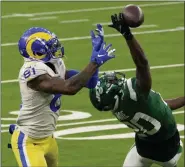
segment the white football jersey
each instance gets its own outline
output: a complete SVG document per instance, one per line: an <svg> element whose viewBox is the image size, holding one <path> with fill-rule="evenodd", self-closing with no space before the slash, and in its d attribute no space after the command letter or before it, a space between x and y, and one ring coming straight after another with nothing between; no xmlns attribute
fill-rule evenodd
<svg viewBox="0 0 185 167"><path fill-rule="evenodd" d="M20 70L19 77L20 91L21 95L22 105L17 121L18 128L24 133L30 137L35 139L44 138L49 136L52 135L55 129L57 120L59 116L60 102L60 98L61 94L57 94L55 95L36 91L32 89L27 86L27 82L43 74L48 74L52 77L60 77L64 79L65 79L65 75L66 69L64 63L62 59L58 59L58 60L51 64L55 65L56 73L48 66L42 62L36 61L26 61Z"/></svg>

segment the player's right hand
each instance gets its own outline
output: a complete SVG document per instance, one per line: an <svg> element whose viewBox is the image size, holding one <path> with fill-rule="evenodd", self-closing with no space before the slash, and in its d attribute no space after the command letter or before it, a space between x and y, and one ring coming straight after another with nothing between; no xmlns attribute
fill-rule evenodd
<svg viewBox="0 0 185 167"><path fill-rule="evenodd" d="M132 37L132 36L129 26L125 23L124 18L124 17L123 13L119 13L119 17L117 14L111 15L112 24L111 25L107 25L110 27L115 29L123 35L126 39L131 39L128 37Z"/></svg>
<svg viewBox="0 0 185 167"><path fill-rule="evenodd" d="M110 50L110 49L112 45L112 44L107 45L109 46L105 46L105 42L104 41L101 45L101 47L99 51L97 53L97 51L93 49L92 55L91 58L91 62L93 62L97 64L99 66L100 66L106 62L107 61L113 58L115 58L114 51L115 53L115 49Z"/></svg>

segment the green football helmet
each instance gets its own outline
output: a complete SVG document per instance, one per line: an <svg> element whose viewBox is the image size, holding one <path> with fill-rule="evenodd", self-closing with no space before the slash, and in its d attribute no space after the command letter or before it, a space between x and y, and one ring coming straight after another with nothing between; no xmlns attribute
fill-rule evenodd
<svg viewBox="0 0 185 167"><path fill-rule="evenodd" d="M125 78L125 74L118 72L109 72L105 73L100 77L98 82L95 88L91 89L90 90L89 92L90 100L92 104L97 110L102 111L108 111L113 110L116 102L116 100L120 93L120 91L126 79Z"/></svg>

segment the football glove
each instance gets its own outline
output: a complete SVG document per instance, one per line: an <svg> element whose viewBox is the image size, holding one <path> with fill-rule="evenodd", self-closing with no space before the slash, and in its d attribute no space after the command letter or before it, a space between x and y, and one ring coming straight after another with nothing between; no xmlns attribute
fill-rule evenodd
<svg viewBox="0 0 185 167"><path fill-rule="evenodd" d="M92 30L91 33L92 44L93 50L98 51L99 51L102 43L103 43L104 39L104 32L103 28L101 24L97 24L97 26L96 30L98 33L97 37Z"/></svg>
<svg viewBox="0 0 185 167"><path fill-rule="evenodd" d="M107 25L110 27L115 29L119 32L124 36L126 40L131 40L133 36L131 32L129 27L125 22L123 13L119 13L119 16L116 15L118 14L111 15L112 24L111 25Z"/></svg>
<svg viewBox="0 0 185 167"><path fill-rule="evenodd" d="M110 49L112 45L113 44L109 44L106 48L105 43L104 41L101 45L100 49L97 53L97 51L93 49L93 50L91 58L91 62L95 62L98 66L100 66L106 62L107 61L113 58L115 58L115 55L112 54L115 52L115 49L110 50Z"/></svg>

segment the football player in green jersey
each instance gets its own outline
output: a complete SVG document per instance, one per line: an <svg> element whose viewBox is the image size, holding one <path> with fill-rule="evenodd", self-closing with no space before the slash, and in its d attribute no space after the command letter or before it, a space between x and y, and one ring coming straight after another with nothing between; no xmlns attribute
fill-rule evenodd
<svg viewBox="0 0 185 167"><path fill-rule="evenodd" d="M136 77L126 79L124 73L114 72L109 72L104 74L100 77L96 87L90 90L90 100L95 108L101 111L112 111L113 115L121 122L125 124L136 132L135 137L135 144L128 153L124 162L123 167L148 167L155 163L164 167L175 167L181 155L182 150L182 146L174 117L172 111L185 105L185 101L184 97L168 100L163 100L160 94L152 90L152 80L148 61L140 45L131 32L128 26L124 22L123 14L119 14L119 16L115 15L111 15L112 23L113 24L109 26L114 28L123 35L130 50L131 55L136 67ZM121 74L121 77L117 76Z"/></svg>

